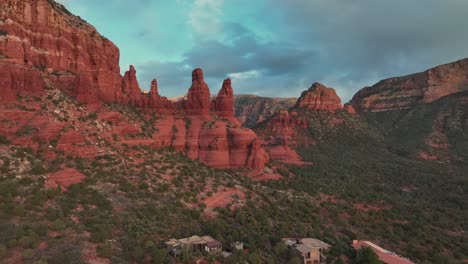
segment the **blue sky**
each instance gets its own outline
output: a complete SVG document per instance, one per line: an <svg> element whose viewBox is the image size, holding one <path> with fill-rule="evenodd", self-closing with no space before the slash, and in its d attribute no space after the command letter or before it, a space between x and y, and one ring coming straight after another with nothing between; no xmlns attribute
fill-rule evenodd
<svg viewBox="0 0 468 264"><path fill-rule="evenodd" d="M88 21L120 48L122 74L131 63L136 67L140 86L147 90L153 77L158 79L160 94L170 97L185 94L190 85L192 68L202 67L212 93L217 93L225 77L232 77L235 93L246 93L267 96L283 96L296 97L317 80L335 89L345 102L358 90L385 78L413 73L441 64L468 57L468 1L461 0L288 0L100 0L60 0L70 11Z"/></svg>

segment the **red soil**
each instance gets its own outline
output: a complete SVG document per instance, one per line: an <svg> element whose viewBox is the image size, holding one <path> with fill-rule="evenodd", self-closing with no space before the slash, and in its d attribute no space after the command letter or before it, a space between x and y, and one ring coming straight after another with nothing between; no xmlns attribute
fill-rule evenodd
<svg viewBox="0 0 468 264"><path fill-rule="evenodd" d="M213 209L217 207L225 208L228 204L234 201L234 197L233 196L237 194L238 195L240 200L245 201L245 196L244 192L238 189L232 188L225 188L221 191L219 191L215 193L210 197L209 197L202 202L209 208Z"/></svg>
<svg viewBox="0 0 468 264"><path fill-rule="evenodd" d="M75 169L67 168L57 172L51 173L46 175L46 179L45 184L46 188L55 188L59 186L64 190L71 185L83 182L86 177L86 176L81 173Z"/></svg>

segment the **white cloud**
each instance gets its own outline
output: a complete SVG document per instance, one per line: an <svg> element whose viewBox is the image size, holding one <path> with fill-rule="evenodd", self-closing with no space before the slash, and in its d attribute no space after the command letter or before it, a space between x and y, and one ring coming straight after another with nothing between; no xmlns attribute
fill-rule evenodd
<svg viewBox="0 0 468 264"><path fill-rule="evenodd" d="M252 70L250 71L238 73L232 73L228 74L229 77L234 79L243 80L255 78L259 77L261 75L259 71L256 70Z"/></svg>
<svg viewBox="0 0 468 264"><path fill-rule="evenodd" d="M221 19L223 14L222 9L224 4L224 0L195 0L195 1L189 14L189 24L193 29L196 34L196 37L209 38L213 38L222 32L223 24Z"/></svg>

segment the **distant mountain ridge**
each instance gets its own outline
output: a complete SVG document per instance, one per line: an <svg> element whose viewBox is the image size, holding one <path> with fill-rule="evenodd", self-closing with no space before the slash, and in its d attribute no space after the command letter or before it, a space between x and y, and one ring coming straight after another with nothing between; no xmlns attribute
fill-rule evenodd
<svg viewBox="0 0 468 264"><path fill-rule="evenodd" d="M234 100L235 114L236 118L240 121L243 126L247 127L251 127L264 120L268 118L282 110L287 110L292 107L293 107L296 102L297 98L287 98L263 97L255 95L247 94L239 94L234 96Z"/></svg>

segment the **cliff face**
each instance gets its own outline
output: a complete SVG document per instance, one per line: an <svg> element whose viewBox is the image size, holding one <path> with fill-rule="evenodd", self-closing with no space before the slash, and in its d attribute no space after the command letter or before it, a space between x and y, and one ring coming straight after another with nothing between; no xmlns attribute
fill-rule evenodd
<svg viewBox="0 0 468 264"><path fill-rule="evenodd" d="M45 102L28 111L14 111L10 103L27 108L22 98L33 97L40 101L45 95L57 90L70 96L78 102L85 103L81 111L95 113L99 120L107 121L110 128L107 132L100 124L101 138L118 138L120 143L127 145L142 145L154 147L175 147L178 151L185 152L191 159L198 159L209 165L221 168L244 167L261 170L268 160L263 144L252 130L239 128L239 123L234 116L233 91L230 79L226 80L217 97L211 102L209 86L205 83L202 69L195 69L192 74L192 82L186 99L180 102L173 102L159 95L157 81L153 80L149 93L142 92L135 67L131 66L124 76L120 76L119 59L119 50L112 42L98 34L95 28L67 11L63 6L51 0L5 0L0 3L0 96L2 114L7 118L17 119L16 125L1 125L0 133L7 136L15 145L32 145L36 151L43 151L51 157L55 156L42 144L58 137L57 150L70 154L86 157L94 157L105 150L91 143L95 139L87 134L86 130L96 130L96 127L86 127L70 123L71 116L61 116L60 126L56 125L57 119L51 117ZM104 103L118 103L137 107L144 115L139 126L133 119L120 114ZM77 115L75 107L69 107L70 114ZM20 131L25 127L30 130L25 136ZM54 102L56 107L60 104L58 97ZM37 140L39 144L31 144Z"/></svg>
<svg viewBox="0 0 468 264"><path fill-rule="evenodd" d="M465 127L467 110L466 106L468 87L468 58L451 63L435 67L424 72L383 80L373 86L364 88L355 94L350 103L358 112L386 132L387 138L391 145L401 153L422 159L443 161L466 160L467 142L468 134Z"/></svg>
<svg viewBox="0 0 468 264"><path fill-rule="evenodd" d="M115 100L121 81L119 65L119 50L114 44L97 33L96 29L78 17L71 14L61 5L49 0L24 1L12 0L5 0L0 3L1 8L0 15L0 31L4 33L0 37L0 53L2 57L2 72L9 72L10 78L14 79L9 89L14 91L22 88L29 89L36 89L43 88L39 82L33 87L29 86L31 76L54 74L43 83L51 82L57 85L63 82L68 82L77 75L84 75L91 81L87 90L96 90L95 94L104 102L111 102ZM28 78L22 78L25 74Z"/></svg>
<svg viewBox="0 0 468 264"><path fill-rule="evenodd" d="M411 109L417 105L423 103L430 103L442 97L459 92L468 90L468 58L459 61L439 66L428 70L424 72L401 77L392 78L381 81L373 86L364 88L357 93L351 101L351 105L359 112L377 112L394 110Z"/></svg>

